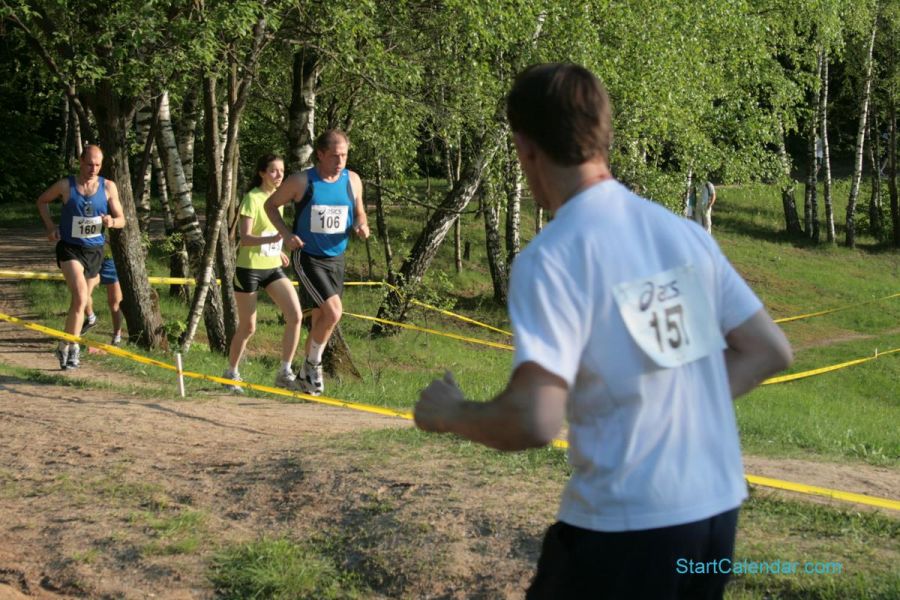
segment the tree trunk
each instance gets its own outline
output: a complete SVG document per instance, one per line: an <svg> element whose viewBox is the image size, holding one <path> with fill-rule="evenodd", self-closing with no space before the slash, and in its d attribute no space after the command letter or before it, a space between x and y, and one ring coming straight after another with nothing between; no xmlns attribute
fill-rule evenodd
<svg viewBox="0 0 900 600"><path fill-rule="evenodd" d="M828 127L829 67L829 60L827 53L823 59L819 116L823 154L823 191L825 210L826 240L830 243L835 243L835 231L830 158L830 146L828 138ZM819 242L818 226L814 232L814 241Z"/></svg>
<svg viewBox="0 0 900 600"><path fill-rule="evenodd" d="M409 295L420 283L454 221L471 200L480 184L484 172L508 132L505 126L497 125L493 134L487 134L476 144L473 152L468 155L473 157L465 168L458 182L449 190L440 206L431 216L416 241L409 255L402 265L398 278L399 292L391 290L380 306L377 317L402 322L408 308ZM396 333L397 327L389 327L376 323L373 327L373 334L378 335L389 333Z"/></svg>
<svg viewBox="0 0 900 600"><path fill-rule="evenodd" d="M693 216L688 211L689 207L691 207L691 197L693 193L693 181L694 175L693 168L689 168L686 175L684 193L682 197L681 215L687 218Z"/></svg>
<svg viewBox="0 0 900 600"><path fill-rule="evenodd" d="M395 275L393 267L393 253L390 241L390 236L386 224L383 205L382 190L383 183L382 164L381 158L376 159L376 194L375 198L376 208L376 224L379 236L383 241L386 263L386 279L388 283L394 284L395 280Z"/></svg>
<svg viewBox="0 0 900 600"><path fill-rule="evenodd" d="M819 234L817 190L818 175L820 164L818 153L819 108L821 91L818 91L811 102L810 118L808 133L808 153L807 157L808 167L804 207L804 224L807 237L817 242ZM821 75L824 58L824 52L820 50L817 57L817 66L816 81L821 85Z"/></svg>
<svg viewBox="0 0 900 600"><path fill-rule="evenodd" d="M865 67L866 73L861 98L859 124L857 135L854 168L847 208L846 219L846 230L845 245L851 248L855 247L856 228L855 223L855 215L862 175L864 143L873 76L873 52L877 26L877 17L873 24L866 51Z"/></svg>
<svg viewBox="0 0 900 600"><path fill-rule="evenodd" d="M897 138L897 125L896 102L892 96L889 101L890 127L889 168L888 181L892 224L893 240L894 247L900 247L900 199L898 199L897 172L897 158L896 154Z"/></svg>
<svg viewBox="0 0 900 600"><path fill-rule="evenodd" d="M506 262L507 274L520 248L520 230L522 187L522 175L513 144L510 140L507 144L506 163L504 182L506 198L506 247Z"/></svg>
<svg viewBox="0 0 900 600"><path fill-rule="evenodd" d="M231 285L234 271L233 255L227 233L227 228L223 227L233 195L233 175L240 121L258 61L266 28L266 21L260 18L254 26L253 39L240 79L237 79L236 59L232 64L229 96L234 100L228 102L230 116L225 138L225 147L221 154L222 179L217 181L217 168L208 168L207 207L214 207L214 212L207 224L206 246L202 255L201 270L202 274L196 286L187 330L184 335L183 345L186 352L189 348L196 330L199 312L203 309L208 294L212 305L218 298L219 287L214 284L214 260L217 255L223 263L222 281L223 287ZM218 139L216 135L217 123L215 79L207 74L204 78L205 132L207 136L206 153L207 165L215 165L215 158L219 153L217 145L209 141ZM220 347L217 343L215 348L223 353L228 352L229 340L225 334ZM209 347L214 347L212 338ZM236 307L231 309L236 315Z"/></svg>
<svg viewBox="0 0 900 600"><path fill-rule="evenodd" d="M73 110L69 111L70 123L70 138L66 156L66 166L77 166L80 155L83 149L83 145L80 122L77 112ZM71 102L67 103L71 106Z"/></svg>
<svg viewBox="0 0 900 600"><path fill-rule="evenodd" d="M288 172L300 171L309 165L313 150L315 105L316 99L316 88L319 70L318 55L311 49L304 47L293 55L292 80L292 94L288 117Z"/></svg>
<svg viewBox="0 0 900 600"><path fill-rule="evenodd" d="M137 133L136 140L139 146L143 148L141 155L137 156L134 163L135 169L134 173L135 177L133 185L134 194L136 199L140 229L144 234L149 235L151 212L151 172L152 163L151 159L154 147L154 138L158 124L158 102L151 105L146 105L139 109L135 120Z"/></svg>
<svg viewBox="0 0 900 600"><path fill-rule="evenodd" d="M786 231L790 234L798 235L802 233L799 218L795 201L795 186L794 181L791 175L791 162L785 147L784 132L780 118L779 120L779 139L778 154L782 169L782 178L781 191L785 221Z"/></svg>
<svg viewBox="0 0 900 600"><path fill-rule="evenodd" d="M157 146L165 168L168 187L172 191L175 207L175 219L176 229L181 234L188 252L191 275L198 281L193 294L196 299L196 289L201 287L202 278L205 272L202 261L207 244L202 232L192 201L191 193L186 184L171 122L168 95L165 91L160 98L160 122L157 137ZM221 349L225 347L225 333L221 302L216 291L213 301L204 308L201 304L210 348ZM189 326L194 317L193 312L189 316ZM183 349L184 353L189 351L189 343Z"/></svg>
<svg viewBox="0 0 900 600"><path fill-rule="evenodd" d="M193 191L194 149L197 124L200 108L199 90L192 85L186 93L182 103L181 113L175 124L174 128L179 155L181 160L186 184L189 190Z"/></svg>
<svg viewBox="0 0 900 600"><path fill-rule="evenodd" d="M158 296L149 284L134 199L132 194L126 135L133 116L133 103L120 97L105 79L99 83L93 106L104 154L104 169L107 176L116 183L126 222L124 229L114 229L109 238L123 294L122 309L129 332L129 339L144 348L152 349L167 348L167 342L159 309Z"/></svg>
<svg viewBox="0 0 900 600"><path fill-rule="evenodd" d="M871 171L871 195L868 209L869 221L869 233L877 240L881 240L884 228L881 200L881 179L880 158L881 154L879 129L877 117L877 111L873 110L871 114L870 125L868 152Z"/></svg>
<svg viewBox="0 0 900 600"><path fill-rule="evenodd" d="M503 256L499 223L500 219L500 202L496 195L493 183L488 176L481 183L482 206L483 206L487 258L494 292L493 297L498 304L505 306L507 299L508 284L506 264Z"/></svg>

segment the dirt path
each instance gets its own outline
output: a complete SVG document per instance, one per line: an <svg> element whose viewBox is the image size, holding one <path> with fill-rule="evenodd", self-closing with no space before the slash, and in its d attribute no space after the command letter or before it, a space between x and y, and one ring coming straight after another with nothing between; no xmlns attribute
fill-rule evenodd
<svg viewBox="0 0 900 600"><path fill-rule="evenodd" d="M364 569L388 596L451 598L519 598L533 570L543 528L551 521L562 481L530 482L527 491L517 489L516 481L486 483L485 473L471 474L449 486L445 474L453 460L442 455L418 456L413 448L385 458L355 451L347 445L348 433L410 426L405 421L312 404L286 404L273 399L221 396L213 389L188 401L173 401L0 376L0 598L205 598L213 595L205 575L210 553L225 542L290 533L312 535L336 526L357 544L369 544L374 531L383 532L379 544L390 544L394 530L416 522L419 529L400 540L409 547L409 566L366 564ZM900 472L868 466L745 457L749 473L887 497L900 497ZM0 322L0 363L59 374L48 338L18 327ZM0 269L55 271L50 249L38 232L0 231ZM157 520L187 514L200 515L200 546L195 552L168 554ZM0 310L16 316L30 318L16 283L0 279ZM87 356L83 368L64 377L126 384L121 374L103 370ZM446 577L434 581L427 566L439 551ZM406 519L380 508L387 505Z"/></svg>

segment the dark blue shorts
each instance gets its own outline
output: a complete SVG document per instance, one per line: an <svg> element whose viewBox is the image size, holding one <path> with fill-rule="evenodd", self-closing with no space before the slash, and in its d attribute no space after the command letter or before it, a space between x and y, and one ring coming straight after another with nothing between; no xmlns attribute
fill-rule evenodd
<svg viewBox="0 0 900 600"><path fill-rule="evenodd" d="M114 260L111 258L105 258L102 263L100 271L100 283L104 285L110 285L118 282L118 278Z"/></svg>

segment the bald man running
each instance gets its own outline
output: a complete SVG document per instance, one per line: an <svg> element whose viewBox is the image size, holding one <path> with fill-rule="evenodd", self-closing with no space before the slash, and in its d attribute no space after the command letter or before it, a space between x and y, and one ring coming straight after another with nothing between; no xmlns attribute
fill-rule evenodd
<svg viewBox="0 0 900 600"><path fill-rule="evenodd" d="M98 282L103 258L103 248L106 237L104 228L124 228L125 220L115 183L99 175L104 155L97 145L86 145L80 157L79 174L61 179L44 191L36 201L49 241L56 242L56 258L70 292L71 299L64 330L74 336L80 335L88 300ZM60 341L55 353L62 370L80 367L80 348L78 344ZM55 225L50 215L49 204L59 199L63 202L59 226Z"/></svg>

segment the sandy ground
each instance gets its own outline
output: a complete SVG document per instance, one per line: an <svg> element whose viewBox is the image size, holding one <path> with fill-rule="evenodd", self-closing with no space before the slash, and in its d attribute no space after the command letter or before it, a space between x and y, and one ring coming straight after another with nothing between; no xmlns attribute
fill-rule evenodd
<svg viewBox="0 0 900 600"><path fill-rule="evenodd" d="M169 555L146 550L159 540L149 515L203 511L205 537L223 542L286 531L311 532L338 524L358 533L398 526L361 509L376 500L397 507L415 522L446 545L441 556L459 573L446 582L429 581L425 573L397 579L372 567L375 579L382 578L386 595L449 598L478 597L519 597L530 577L544 527L552 518L559 482L548 482L540 498L475 483L449 494L439 458L414 464L392 460L374 467L362 457L347 458L326 443L331 437L355 431L410 426L406 421L313 404L286 404L274 399L221 396L214 387L186 402L0 376L0 598L204 598L213 595L204 574L208 551ZM890 498L900 498L900 472L886 468L746 456L747 473ZM0 363L59 374L52 342L38 333L0 322ZM53 271L52 248L37 232L0 231L0 269ZM0 280L0 311L23 318L30 317L14 281ZM106 371L84 354L82 369L64 376L94 381L130 384L122 374Z"/></svg>

